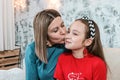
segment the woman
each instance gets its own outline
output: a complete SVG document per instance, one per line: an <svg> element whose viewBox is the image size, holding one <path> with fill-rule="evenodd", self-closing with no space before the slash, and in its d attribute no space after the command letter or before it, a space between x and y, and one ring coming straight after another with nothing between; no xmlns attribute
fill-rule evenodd
<svg viewBox="0 0 120 80"><path fill-rule="evenodd" d="M97 24L92 20L90 20L86 17L85 17L81 19L77 19L76 22L75 20L68 30L68 32L65 39L65 47L68 49L72 50L72 52L68 53L61 54L58 60L58 61L55 72L54 77L59 80L107 80L107 67L103 52L103 49L101 43L99 30Z"/></svg>
<svg viewBox="0 0 120 80"><path fill-rule="evenodd" d="M61 53L65 51L64 45L66 30L65 26L60 14L55 10L51 9L47 9L40 12L35 16L33 24L34 28L34 37L35 41L31 43L27 46L25 56L26 72L26 80L53 80L54 78L53 79L54 68L55 68L58 57Z"/></svg>

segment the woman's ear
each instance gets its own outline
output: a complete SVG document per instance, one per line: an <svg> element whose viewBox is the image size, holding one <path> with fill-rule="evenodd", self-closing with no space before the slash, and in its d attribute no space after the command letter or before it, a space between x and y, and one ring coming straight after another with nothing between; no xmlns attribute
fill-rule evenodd
<svg viewBox="0 0 120 80"><path fill-rule="evenodd" d="M94 39L88 38L90 39L86 39L85 42L85 46L90 46L92 44L93 40Z"/></svg>
<svg viewBox="0 0 120 80"><path fill-rule="evenodd" d="M50 47L52 46L52 45L48 39L46 45Z"/></svg>

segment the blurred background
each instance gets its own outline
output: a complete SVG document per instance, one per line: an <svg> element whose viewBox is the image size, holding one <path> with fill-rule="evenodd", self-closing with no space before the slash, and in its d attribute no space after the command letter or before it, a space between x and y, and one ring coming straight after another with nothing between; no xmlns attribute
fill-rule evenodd
<svg viewBox="0 0 120 80"><path fill-rule="evenodd" d="M66 26L67 28L71 24L74 19L80 18L85 15L89 17L89 18L94 20L98 25L100 30L101 35L102 43L104 47L116 48L120 48L120 38L119 34L120 30L120 5L119 7L120 2L118 2L118 0L82 0L15 0L15 4L14 2L15 8L15 28L15 44L20 46L23 52L22 53L24 56L24 50L26 46L29 42L33 41L33 21L34 17L37 13L38 12L44 9L48 8L52 8L58 10L61 14L63 19Z"/></svg>

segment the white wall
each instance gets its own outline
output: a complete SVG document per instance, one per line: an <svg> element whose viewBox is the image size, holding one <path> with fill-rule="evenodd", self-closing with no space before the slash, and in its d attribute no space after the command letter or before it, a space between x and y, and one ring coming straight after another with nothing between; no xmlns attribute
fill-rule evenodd
<svg viewBox="0 0 120 80"><path fill-rule="evenodd" d="M110 69L111 73L108 73L108 80L120 80L120 48L104 48L104 50L105 54L104 54L108 65Z"/></svg>

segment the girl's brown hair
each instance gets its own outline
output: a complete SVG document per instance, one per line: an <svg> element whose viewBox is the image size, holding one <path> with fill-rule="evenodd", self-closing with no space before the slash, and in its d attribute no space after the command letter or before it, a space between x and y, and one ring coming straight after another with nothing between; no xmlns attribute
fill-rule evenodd
<svg viewBox="0 0 120 80"><path fill-rule="evenodd" d="M54 19L55 18L59 16L61 16L58 11L57 11L53 9L47 9L45 10L44 10L40 12L38 12L34 19L33 25L34 27L34 32L35 44L35 48L36 54L40 60L46 63L47 63L47 50L46 47L47 49L46 45L47 39L48 34L47 36L48 32L48 28L51 23Z"/></svg>
<svg viewBox="0 0 120 80"><path fill-rule="evenodd" d="M91 20L94 26L95 30L95 36L94 37L91 45L86 47L89 53L90 53L94 55L99 57L106 63L103 50L102 43L101 42L99 29L97 24L92 20ZM90 38L90 30L88 20L82 19L78 19L75 21L80 21L84 24L86 25L86 33L84 34L86 34L85 38L87 39Z"/></svg>

